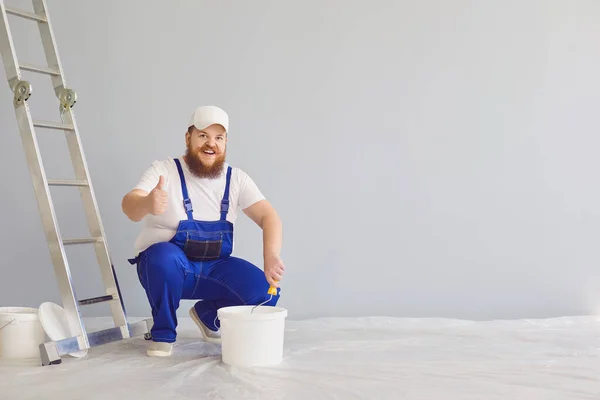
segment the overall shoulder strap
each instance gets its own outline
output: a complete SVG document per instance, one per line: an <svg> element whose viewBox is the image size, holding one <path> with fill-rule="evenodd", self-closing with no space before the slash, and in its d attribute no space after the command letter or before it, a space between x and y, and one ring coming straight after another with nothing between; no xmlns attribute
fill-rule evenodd
<svg viewBox="0 0 600 400"><path fill-rule="evenodd" d="M193 220L193 210L191 201L189 198L185 179L180 161L177 157L174 160L176 164L178 171L181 183L182 192L183 198L183 205L189 220Z"/></svg>
<svg viewBox="0 0 600 400"><path fill-rule="evenodd" d="M225 189L222 201L221 202L221 218L219 218L223 221L227 219L226 218L229 208L229 193L232 168L231 166L228 166L227 172Z"/></svg>

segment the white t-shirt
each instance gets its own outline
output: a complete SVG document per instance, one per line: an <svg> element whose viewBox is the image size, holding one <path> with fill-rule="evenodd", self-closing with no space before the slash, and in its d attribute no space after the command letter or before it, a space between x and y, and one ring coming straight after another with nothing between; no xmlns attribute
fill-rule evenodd
<svg viewBox="0 0 600 400"><path fill-rule="evenodd" d="M168 193L168 204L164 213L156 216L149 213L144 219L142 229L135 243L135 256L155 243L169 241L175 235L179 222L187 217L183 204L183 195L177 167L173 158L169 158L165 160L154 161L142 176L140 181L134 188L149 192L155 188L158 183L160 175L164 175L164 184L163 189ZM189 197L192 203L193 217L197 220L212 221L219 220L221 203L224 194L228 164L225 163L222 175L218 179L199 178L192 174L183 158L179 157L185 179ZM245 172L238 168L232 166L232 171L229 192L229 208L226 220L234 224L240 211L265 198L255 183Z"/></svg>

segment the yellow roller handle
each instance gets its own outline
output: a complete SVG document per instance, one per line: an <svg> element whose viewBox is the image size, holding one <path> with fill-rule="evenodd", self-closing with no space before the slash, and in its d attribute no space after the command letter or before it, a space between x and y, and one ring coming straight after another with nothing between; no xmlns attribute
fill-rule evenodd
<svg viewBox="0 0 600 400"><path fill-rule="evenodd" d="M276 287L271 285L270 288L269 288L267 293L270 295L277 295L277 289Z"/></svg>

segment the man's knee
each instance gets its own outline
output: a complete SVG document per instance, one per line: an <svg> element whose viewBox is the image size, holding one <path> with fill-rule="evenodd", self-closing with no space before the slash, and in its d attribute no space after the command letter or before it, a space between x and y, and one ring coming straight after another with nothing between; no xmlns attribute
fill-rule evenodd
<svg viewBox="0 0 600 400"><path fill-rule="evenodd" d="M277 294L272 296L268 293L270 286L265 276L264 271L255 265L248 261L237 257L229 257L226 259L216 264L210 274L210 278L225 284L230 290L232 295L236 297L240 304L253 305L264 303L263 305L276 305L280 296L280 289L277 290Z"/></svg>
<svg viewBox="0 0 600 400"><path fill-rule="evenodd" d="M160 242L149 247L144 253L142 257L142 262L144 265L145 273L152 278L165 278L174 274L181 274L183 260L185 256L182 250L174 244L169 242Z"/></svg>

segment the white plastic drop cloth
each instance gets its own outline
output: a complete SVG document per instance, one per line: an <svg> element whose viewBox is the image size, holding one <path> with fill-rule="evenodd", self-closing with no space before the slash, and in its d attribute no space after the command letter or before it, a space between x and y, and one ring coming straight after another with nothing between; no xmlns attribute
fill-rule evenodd
<svg viewBox="0 0 600 400"><path fill-rule="evenodd" d="M0 400L53 399L118 400L125 399L231 399L306 400L329 399L410 399L537 400L600 399L600 319L594 316L539 320L479 322L439 319L352 318L287 321L284 363L274 368L232 368L220 363L220 346L202 342L190 318L180 318L179 339L170 358L148 358L145 353L147 342L140 337L95 348L83 359L65 356L62 364L45 367L23 363L0 362ZM87 323L92 330L110 326L108 319L94 319Z"/></svg>

